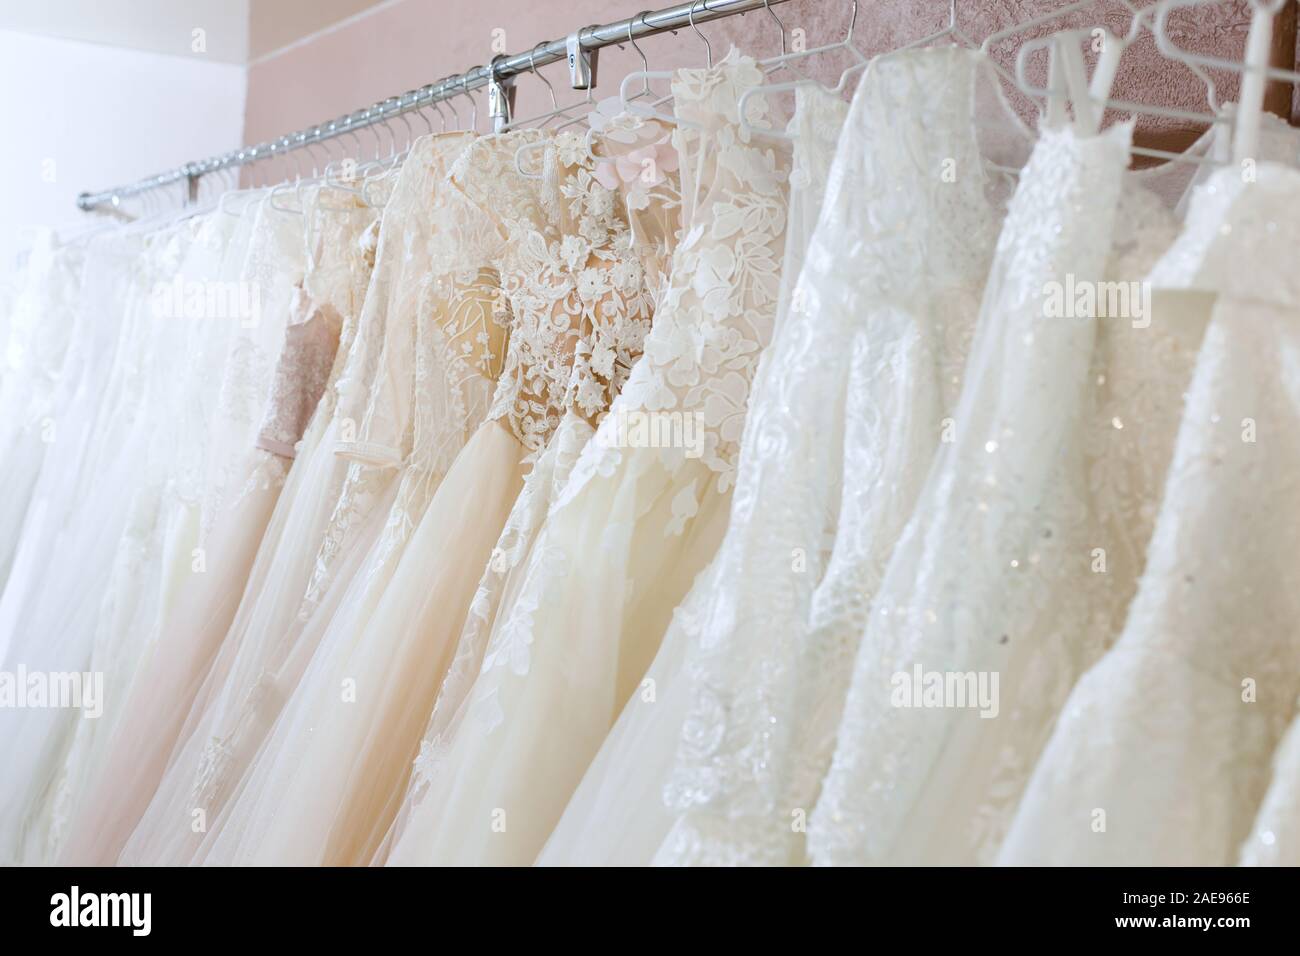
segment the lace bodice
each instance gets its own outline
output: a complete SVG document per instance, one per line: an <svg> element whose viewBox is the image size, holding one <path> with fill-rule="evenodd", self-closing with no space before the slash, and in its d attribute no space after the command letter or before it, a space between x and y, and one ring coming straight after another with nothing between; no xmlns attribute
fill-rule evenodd
<svg viewBox="0 0 1300 956"><path fill-rule="evenodd" d="M339 425L337 452L351 459L387 467L399 466L411 450L414 360L417 319L425 291L432 280L429 258L433 253L434 222L442 218L447 191L437 188L450 165L465 148L474 134L454 133L417 139L399 172L381 216L373 254L368 251L369 238L360 249L374 260L357 323L357 332L344 358L337 384L338 404L334 415Z"/></svg>
<svg viewBox="0 0 1300 956"><path fill-rule="evenodd" d="M833 757L808 839L818 862L985 861L995 852L1047 730L1082 666L1096 657L1108 636L1103 606L1088 586L1102 586L1090 571L1088 486L1082 423L1088 409L1087 377L1096 335L1096 312L1054 314L1046 300L1053 286L1103 279L1119 205L1131 126L1118 126L1084 139L1067 130L1044 130L1024 172L1001 233L967 376L952 426L953 440L942 447L914 512L891 558L863 638ZM975 704L931 709L896 706L899 673L918 684L926 671L981 675L999 674L1002 691L1000 720L984 719Z"/></svg>
<svg viewBox="0 0 1300 956"><path fill-rule="evenodd" d="M989 203L970 105L988 64L969 51L940 47L882 61L861 79L847 123L841 102L805 91L792 124L800 134L792 180L792 238L798 215L817 218L798 277L755 385L728 532L706 583L686 603L681 624L696 639L686 663L692 698L665 798L680 817L656 862L693 865L802 863L803 826L830 761L836 725L866 607L924 477L959 384L1001 213ZM964 173L954 179L942 176L945 161Z"/></svg>
<svg viewBox="0 0 1300 956"><path fill-rule="evenodd" d="M660 121L625 112L608 119L596 112L590 121L595 132L591 147L594 157L593 175L602 186L621 194L629 225L631 245L639 256L645 276L645 283L659 303L665 291L671 255L680 239L681 225L681 182L679 158L672 142L672 132Z"/></svg>
<svg viewBox="0 0 1300 956"><path fill-rule="evenodd" d="M383 214L372 276L353 343L339 381L335 419L339 453L351 461L321 548L300 616L311 614L330 580L333 561L399 472L399 499L392 508L384 553L390 553L409 531L421 500L431 492L473 429L482 421L501 362L507 323L495 274L490 268L495 232L450 178L458 160L473 142L474 134L457 132L418 139L398 176Z"/></svg>
<svg viewBox="0 0 1300 956"><path fill-rule="evenodd" d="M668 255L676 241L675 214L680 206L680 191L674 163L639 165L632 184L618 176L614 186L597 174L605 163L618 163L638 152L633 142L597 137L592 151L601 150L599 156L588 155L585 142L574 133L561 133L556 151L564 178L558 187L561 231L581 236L591 247L570 278L580 317L572 369L563 404L593 426L602 420L641 355ZM639 132L658 126L649 122L635 127ZM634 124L620 121L620 128L631 130Z"/></svg>
<svg viewBox="0 0 1300 956"><path fill-rule="evenodd" d="M641 349L654 303L645 289L642 264L633 249L627 220L617 194L593 176L594 160L581 136L569 131L548 142L543 131L529 129L482 141L464 157L454 175L468 197L497 224L502 241L492 261L513 321L505 362L487 418L504 422L527 448L537 452L547 441L567 406L574 408L593 421L603 414ZM540 178L526 178L516 167L515 153L525 144L542 143Z"/></svg>
<svg viewBox="0 0 1300 956"><path fill-rule="evenodd" d="M673 84L677 115L687 123L673 132L682 175L683 236L673 253L670 278L645 345L643 360L633 369L615 407L624 411L671 415L700 433L697 452L708 468L717 474L717 490L730 491L751 382L762 350L770 340L775 319L786 228L789 157L780 147L752 137L740 124L736 105L742 92L761 83L762 75L752 60L732 50L715 68L677 71ZM558 506L574 498L593 474L609 473L622 455L618 421L612 416L603 421L594 442L589 443ZM672 471L681 466L688 449L679 446L652 449ZM756 97L748 117L756 129L771 128L766 102Z"/></svg>

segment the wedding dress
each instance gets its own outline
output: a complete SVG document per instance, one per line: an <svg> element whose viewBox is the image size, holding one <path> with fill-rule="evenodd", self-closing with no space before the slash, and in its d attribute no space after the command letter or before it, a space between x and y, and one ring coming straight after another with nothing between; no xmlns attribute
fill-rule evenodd
<svg viewBox="0 0 1300 956"><path fill-rule="evenodd" d="M520 491L523 471L546 447L564 413L566 394L592 415L601 409L611 382L619 383L648 328L651 302L613 193L595 180L582 138L568 132L546 147L542 182L536 185L517 176L515 156L521 143L536 142L540 133L530 130L481 141L459 161L452 180L500 224L503 244L493 263L514 319L505 368L488 419L471 440L417 522L390 583L363 622L326 638L302 686L301 707L285 714L289 749L305 751L299 761L273 749L283 738L278 729L262 764L281 782L265 788L277 805L294 806L293 821L257 819L242 838L253 851L250 862L366 863L373 857L400 801L424 721L463 624L480 572ZM340 679L353 678L359 691L351 707L340 708L335 698ZM576 391L572 382L575 361L588 375ZM313 727L309 740L300 727Z"/></svg>
<svg viewBox="0 0 1300 956"><path fill-rule="evenodd" d="M1136 583L1200 325L1180 323L1177 311L1150 313L1135 290L1128 306L1109 305L1104 295L1076 307L1075 287L1097 290L1104 281L1132 290L1175 235L1173 218L1156 197L1125 175L1131 126L1118 125L1089 138L1067 129L1043 131L1020 181L1000 239L950 440L943 444L885 572L860 645L832 762L810 827L809 845L815 863L988 863L996 853L1039 752L1073 682L1117 634Z"/></svg>
<svg viewBox="0 0 1300 956"><path fill-rule="evenodd" d="M447 734L426 742L412 783L412 795L385 854L388 864L527 864L533 861L623 704L642 678L677 604L721 540L751 376L774 323L785 228L787 159L739 126L738 97L763 79L755 63L733 51L712 69L678 71L672 87L680 126L673 135L682 177L683 236L673 253L669 282L638 362L555 500L519 574L518 589L498 611L479 673ZM747 117L758 127L767 126L766 105L758 99Z"/></svg>
<svg viewBox="0 0 1300 956"><path fill-rule="evenodd" d="M513 600L551 504L560 496L582 449L590 441L641 355L651 316L661 299L671 252L679 238L681 201L677 157L669 142L671 134L662 123L626 113L594 116L591 162L581 159L581 142L563 133L557 143L557 154L571 163L581 161L585 172L563 192L598 211L611 228L587 256L596 272L584 268L577 273L578 293L584 302L561 419L544 446L531 457L531 466L475 590L455 651L436 697L414 769L418 776L436 747L435 741L452 733L449 725L463 717L462 706L482 664L499 610ZM400 830L422 791L409 786L392 831ZM619 196L628 221L611 219L603 210L607 200ZM592 241L591 229L581 229L581 206L575 205L569 216L586 242ZM583 255L580 247L572 251L575 261ZM587 181L585 170L589 165L594 183Z"/></svg>
<svg viewBox="0 0 1300 956"><path fill-rule="evenodd" d="M89 670L103 676L106 700L98 719L77 721L61 746L60 769L43 803L39 827L46 831L47 857L53 859L91 766L120 715L122 700L154 626L180 576L189 576L196 521L194 490L212 420L212 391L193 389L193 381L221 382L235 329L248 318L224 311L227 304L239 310L239 295L221 301L207 296L229 280L235 289L247 271L243 251L252 256L254 245L269 251L275 231L266 219L260 231L255 218L263 211L256 205L250 208L249 245L240 244L240 259L226 259L235 225L233 217L211 214L194 219L195 234L174 277L153 287L150 310L167 321L165 333L177 335L173 369L150 369L150 375L166 376L150 406L150 435L143 453L143 468L127 491L129 516L125 531L116 545L89 651Z"/></svg>
<svg viewBox="0 0 1300 956"><path fill-rule="evenodd" d="M1061 713L998 858L1001 863L1143 865L1231 865L1249 834L1243 856L1248 863L1287 858L1278 840L1294 839L1286 795L1294 761L1294 735L1283 737L1300 691L1300 563L1300 516L1293 505L1300 416L1300 342L1294 322L1300 291L1286 251L1300 194L1300 172L1262 161L1251 183L1236 168L1218 171L1194 196L1185 230L1147 279L1152 285L1181 295L1184 313L1209 315L1209 325L1199 349L1143 577L1117 644L1078 684ZM1274 763L1274 787L1268 792L1270 756L1286 740Z"/></svg>
<svg viewBox="0 0 1300 956"><path fill-rule="evenodd" d="M158 380L141 419L149 434L129 498L127 527L116 548L90 646L89 669L102 677L106 702L98 719L80 721L64 733L60 771L42 806L38 826L47 829L48 858L61 846L67 820L74 811L122 711L122 701L184 581L203 571L204 528L237 473L231 466L245 456L254 415L265 397L270 363L284 328L284 308L302 250L293 219L264 202L257 204L247 254L225 278L220 271L230 247L225 241L225 216L217 212L194 220L194 236L170 290L154 285L150 310L164 325L154 334L175 336L175 361L150 371ZM217 382L217 389L194 389L194 382Z"/></svg>
<svg viewBox="0 0 1300 956"><path fill-rule="evenodd" d="M143 465L157 406L151 402L161 388L162 373L146 364L141 372L123 362L109 384L98 414L111 410L115 427L94 430L77 484L84 487L89 477L120 493L91 496L64 497L74 486L62 482L61 493L50 502L53 520L40 539L31 541L43 552L42 561L48 563L20 595L12 590L21 578L14 577L9 581L15 612L7 669L24 668L32 672L86 671L96 618L95 609L103 593L115 543L128 519L130 492ZM3 752L7 773L0 794L0 858L8 862L42 862L45 858L45 827L31 821L47 803L48 790L76 710L48 708L6 711L0 717L4 729ZM178 327L164 328L149 306L146 289L136 287L137 299L128 305L122 336L130 356L159 360L163 368L175 361ZM148 265L169 277L192 235L186 226L154 239L157 254ZM83 581L81 572L90 569L89 581Z"/></svg>
<svg viewBox="0 0 1300 956"><path fill-rule="evenodd" d="M168 612L156 620L156 634L148 639L110 736L100 746L98 770L84 774L87 797L79 798L62 862L104 865L113 863L157 786L186 714L231 622L282 489L293 495L299 490L289 465L315 411L332 388L356 331L356 320L373 261L378 211L352 198L341 201L316 188L307 194L304 210L308 258L301 283L292 286L287 323L268 389L260 386L250 394L269 395L265 416L244 403L226 403L205 472L197 477L198 533L192 573L184 576ZM261 343L238 340L231 359L245 357ZM255 367L266 370L271 363L259 359ZM246 359L231 371L249 366Z"/></svg>
<svg viewBox="0 0 1300 956"><path fill-rule="evenodd" d="M495 285L479 274L474 230L438 187L449 165L470 142L473 134L455 133L419 139L398 174L384 211L363 304L349 344L338 351L328 385L298 449L290 479L293 495L283 494L258 552L240 608L194 703L164 777L119 859L125 863L184 863L192 860L265 738L368 552L383 530L391 502L437 479L436 467L407 467L408 458L423 464L433 449L464 443L465 422L486 407L504 335L494 315Z"/></svg>
<svg viewBox="0 0 1300 956"><path fill-rule="evenodd" d="M0 591L7 579L23 521L48 447L57 435L65 360L73 338L85 251L77 246L59 246L52 231L41 232L29 255L26 279L7 317L9 327L5 352L0 358L4 373L0 381L0 462L4 463L5 494L0 499ZM0 636L0 656L6 644Z"/></svg>
<svg viewBox="0 0 1300 956"><path fill-rule="evenodd" d="M663 643L644 678L656 691L649 702L640 693L631 697L584 776L537 861L541 865L647 863L667 827L661 824L665 815L659 793L666 770L664 756L671 754L680 722L678 676L684 642L680 611L669 624ZM795 114L787 130L794 139L782 280L774 324L774 340L763 355L755 381L746 427L749 434L776 345L782 339L794 278L798 276L821 206L827 172L848 104L822 90L800 90L796 94ZM683 606L689 606L697 592L717 584L717 558L699 576ZM655 834L638 855L633 832ZM740 455L737 490L745 480L745 439Z"/></svg>
<svg viewBox="0 0 1300 956"><path fill-rule="evenodd" d="M10 667L48 673L89 672L96 628L107 620L100 614L105 601L112 608L132 604L149 582L123 578L120 564L114 574L119 545L141 544L155 501L148 486L148 475L157 473L157 457L150 452L169 406L170 391L182 362L186 325L156 307L154 289L174 278L196 233L198 222L189 220L151 237L151 254L143 264L125 311L114 374L99 402L88 445L72 481L55 480L59 494L51 503L53 526L43 530L39 574L18 597L9 654ZM78 712L69 708L46 707L4 711L0 716L0 750L7 772L0 790L0 860L46 861L52 791Z"/></svg>
<svg viewBox="0 0 1300 956"><path fill-rule="evenodd" d="M87 245L81 292L77 303L73 331L53 404L61 411L53 426L53 441L46 450L22 520L0 602L0 646L8 656L12 642L19 634L18 621L49 560L67 509L74 503L83 463L89 455L106 396L125 371L125 361L118 363L127 313L146 291L148 253L162 240L160 236L146 236L130 229L93 237ZM121 426L122 420L108 420L108 426Z"/></svg>
<svg viewBox="0 0 1300 956"><path fill-rule="evenodd" d="M1296 716L1279 746L1272 762L1272 781L1262 801L1252 830L1241 850L1239 863L1246 866L1300 866L1300 749L1300 716Z"/></svg>
<svg viewBox="0 0 1300 956"><path fill-rule="evenodd" d="M775 802L821 780L809 728L833 712L834 674L803 642L815 586L825 563L824 541L835 529L841 470L847 496L839 518L844 525L904 509L907 468L923 467L938 440L939 408L954 396L998 221L981 175L948 182L934 176L946 158L963 169L979 169L980 153L970 107L996 88L977 55L954 49L926 49L877 62L862 79L829 176L831 186L802 271L786 257L792 304L763 360L747 422L730 525L718 556L681 607L648 676L660 691L654 703L632 698L539 860L543 864L694 864L796 862L803 854L791 843L791 813ZM802 177L826 178L842 111L801 101L798 115L811 112ZM879 464L882 440L870 434L871 426L919 433L911 444L919 466L903 454L909 443L896 438L899 459ZM891 399L890 386L911 399Z"/></svg>

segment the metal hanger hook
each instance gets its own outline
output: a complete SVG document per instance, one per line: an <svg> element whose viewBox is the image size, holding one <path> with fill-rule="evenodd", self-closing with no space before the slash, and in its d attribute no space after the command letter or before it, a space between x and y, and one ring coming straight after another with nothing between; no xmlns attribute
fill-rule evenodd
<svg viewBox="0 0 1300 956"><path fill-rule="evenodd" d="M691 6L688 10L688 23L692 29L703 42L706 47L706 68L713 68L712 59L711 46L707 38L699 29L694 20L695 2ZM700 0L700 6L708 13L707 0Z"/></svg>
<svg viewBox="0 0 1300 956"><path fill-rule="evenodd" d="M542 41L529 51L529 60L530 70L536 78L540 80L548 89L553 109L558 109L558 105L555 92L552 84L542 75L538 71L535 64L535 55L538 48L542 46L546 45L546 41Z"/></svg>
<svg viewBox="0 0 1300 956"><path fill-rule="evenodd" d="M771 7L771 0L764 0L764 8L767 13L776 23L780 32L780 55L784 56L786 52L786 32L782 22Z"/></svg>
<svg viewBox="0 0 1300 956"><path fill-rule="evenodd" d="M468 71L461 75L461 81L462 93L470 101L472 109L470 124L470 129L477 130L477 103L468 91Z"/></svg>

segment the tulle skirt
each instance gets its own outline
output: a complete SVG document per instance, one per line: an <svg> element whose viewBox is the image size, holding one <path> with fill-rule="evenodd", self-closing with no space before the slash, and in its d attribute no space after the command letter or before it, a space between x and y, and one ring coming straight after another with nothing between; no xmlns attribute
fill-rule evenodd
<svg viewBox="0 0 1300 956"><path fill-rule="evenodd" d="M248 463L240 496L215 524L211 539L203 541L201 551L188 546L171 548L177 557L167 565L180 571L156 620L136 625L150 640L133 654L139 663L110 711L111 725L101 728L93 752L87 751L69 784L73 788L68 831L59 859L62 864L112 866L159 784L186 717L238 610L262 541L278 542L287 508L275 508L282 489L291 497L305 493L300 482L308 468L292 468L286 481L284 461L259 450ZM193 544L197 545L198 515L191 516Z"/></svg>
<svg viewBox="0 0 1300 956"><path fill-rule="evenodd" d="M429 743L383 856L390 865L530 865L536 859L625 702L635 693L651 691L643 680L675 608L718 546L727 516L730 496L711 491L713 475L698 459L688 459L669 471L656 449L633 449L596 474L552 511L529 558L517 593L498 615L480 673L450 734Z"/></svg>
<svg viewBox="0 0 1300 956"><path fill-rule="evenodd" d="M522 483L525 449L503 425L494 421L481 425L442 480L390 573L359 575L314 654L302 680L232 800L211 831L197 858L206 865L347 865L368 863L382 840L401 799L425 722L461 630L481 574ZM388 526L402 526L406 515L392 514ZM387 548L382 539L376 546L377 555Z"/></svg>
<svg viewBox="0 0 1300 956"><path fill-rule="evenodd" d="M138 484L144 452L144 433L136 428L113 448L101 447L102 461L84 472L100 480L101 493L92 497L51 495L28 519L23 542L40 587L30 583L26 574L13 574L8 582L6 626L12 629L5 668L52 674L87 673L105 598L124 604L134 599L130 592L143 582L115 580L111 573L129 516L130 493L112 493ZM53 800L57 780L83 709L49 706L0 709L0 820L0 864L49 862L48 819L41 809ZM74 501L80 506L67 511L67 501ZM110 587L126 589L110 595Z"/></svg>
<svg viewBox="0 0 1300 956"><path fill-rule="evenodd" d="M675 626L670 629L645 677L645 686L633 694L591 764L535 863L540 866L649 866L674 823L664 800L663 789L671 769L690 702L689 683L683 669L689 645L687 632Z"/></svg>
<svg viewBox="0 0 1300 956"><path fill-rule="evenodd" d="M188 709L156 790L150 792L145 780L136 797L149 801L138 821L131 821L136 811L124 801L117 822L133 828L118 861L130 865L182 865L190 862L228 795L261 744L300 675L344 590L342 586L332 589L307 621L300 618L304 594L351 463L335 454L336 423L331 423L312 451L305 445L293 470L292 487L283 492L253 566L237 613ZM378 538L397 485L391 482L377 503L353 529L350 546L335 556L332 568L336 581L347 582L362 564L367 544ZM180 719L190 694L187 690L174 699L171 720ZM160 661L158 674L164 678L171 668ZM120 743L125 749L131 743L124 734Z"/></svg>
<svg viewBox="0 0 1300 956"><path fill-rule="evenodd" d="M4 495L0 497L0 593L4 589L18 544L26 514L34 493L47 447L37 431L16 430L4 436L0 450L0 462L4 462ZM3 658L8 636L0 632L0 660Z"/></svg>

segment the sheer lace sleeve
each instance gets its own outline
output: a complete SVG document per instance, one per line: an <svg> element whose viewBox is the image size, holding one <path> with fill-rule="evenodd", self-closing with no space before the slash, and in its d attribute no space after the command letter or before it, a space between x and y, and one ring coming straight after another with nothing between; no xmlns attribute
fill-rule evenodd
<svg viewBox="0 0 1300 956"><path fill-rule="evenodd" d="M299 285L294 291L290 319L285 332L285 339L273 374L270 401L258 433L257 446L280 456L291 458L324 391L338 345L342 319L331 307L317 307Z"/></svg>
<svg viewBox="0 0 1300 956"><path fill-rule="evenodd" d="M339 389L340 438L335 450L341 455L377 467L399 467L409 451L414 374L415 335L421 303L426 297L431 249L444 191L438 188L450 161L463 150L472 134L458 133L419 140L398 176L378 234L375 268L366 293L356 336Z"/></svg>

